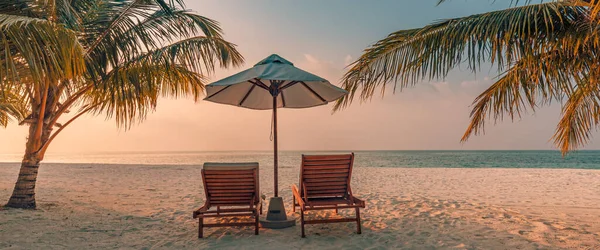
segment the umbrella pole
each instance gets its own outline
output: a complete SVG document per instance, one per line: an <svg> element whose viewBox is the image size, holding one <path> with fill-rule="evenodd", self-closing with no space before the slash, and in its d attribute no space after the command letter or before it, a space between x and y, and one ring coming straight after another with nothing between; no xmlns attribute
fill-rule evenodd
<svg viewBox="0 0 600 250"><path fill-rule="evenodd" d="M286 214L284 202L282 197L278 197L278 162L277 139L277 104L276 99L277 95L273 95L273 121L274 143L274 197L270 198L266 218L260 218L261 227L265 228L278 229L294 226L296 222L295 218L288 219Z"/></svg>
<svg viewBox="0 0 600 250"><path fill-rule="evenodd" d="M277 96L275 96L277 95L273 96L273 114L274 144L274 197L278 197L278 155L277 134Z"/></svg>

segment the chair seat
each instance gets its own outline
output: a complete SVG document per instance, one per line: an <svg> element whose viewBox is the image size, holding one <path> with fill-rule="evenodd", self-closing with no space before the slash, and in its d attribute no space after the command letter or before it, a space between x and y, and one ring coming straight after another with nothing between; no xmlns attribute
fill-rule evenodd
<svg viewBox="0 0 600 250"><path fill-rule="evenodd" d="M242 206L238 207L232 206L226 208L216 209L200 209L195 211L195 214L201 214L220 213L230 213L255 211L255 210L260 207L254 207L252 208L246 205L247 206Z"/></svg>
<svg viewBox="0 0 600 250"><path fill-rule="evenodd" d="M311 206L332 205L336 205L341 204L350 205L354 203L350 200L346 198L340 197L322 197L318 198L308 198L307 206Z"/></svg>

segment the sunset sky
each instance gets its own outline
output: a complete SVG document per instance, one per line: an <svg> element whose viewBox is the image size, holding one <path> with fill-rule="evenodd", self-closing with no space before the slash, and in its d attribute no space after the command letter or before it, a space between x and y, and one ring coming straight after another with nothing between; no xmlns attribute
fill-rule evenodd
<svg viewBox="0 0 600 250"><path fill-rule="evenodd" d="M475 137L463 145L459 141L469 121L470 104L477 95L492 83L497 74L495 70L485 69L476 75L466 71L456 70L444 81L423 82L413 88L382 99L378 96L368 103L355 103L343 112L331 114L331 105L301 110L280 110L279 117L280 150L356 150L499 149L554 149L550 140L560 113L559 104L539 109L537 113L524 116L521 121L512 123L508 120L495 126L490 121L486 135ZM402 0L374 1L342 0L278 1L274 0L232 1L189 1L186 7L220 22L227 40L236 44L246 59L244 67L226 70L220 69L210 79L214 81L245 69L271 54L276 53L291 61L298 67L327 79L337 86L346 66L357 58L363 49L392 32L399 30L420 27L440 19L463 16L508 7L510 1L452 1L436 7L437 0ZM106 121L104 117L84 116L67 129L54 141L48 152L161 151L264 150L272 150L272 143L269 139L271 111L258 111L186 99L174 100L162 99L155 113L150 114L145 122L126 131L117 128L113 120ZM0 153L22 153L27 129L13 123L6 129L0 129ZM599 149L599 143L591 143L586 149Z"/></svg>

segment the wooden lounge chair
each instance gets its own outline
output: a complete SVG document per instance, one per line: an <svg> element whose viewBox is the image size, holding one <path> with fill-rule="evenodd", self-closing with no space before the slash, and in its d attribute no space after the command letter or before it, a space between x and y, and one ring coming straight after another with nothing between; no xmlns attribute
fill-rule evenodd
<svg viewBox="0 0 600 250"><path fill-rule="evenodd" d="M201 172L206 196L206 202L202 207L193 212L193 218L199 218L199 226L198 237L203 238L203 227L209 227L242 226L254 226L256 236L259 232L259 210L262 215L262 204L259 192L259 176L258 163L205 163ZM246 216L254 217L254 222L248 222L224 223L204 224L204 218L239 217L244 217Z"/></svg>
<svg viewBox="0 0 600 250"><path fill-rule="evenodd" d="M305 238L305 224L335 223L342 222L357 222L357 233L361 235L360 208L365 208L365 202L353 196L350 184L353 162L355 153L343 155L302 155L302 160L299 187L292 185L292 190L294 198L293 211L299 206L301 215L301 227L302 237ZM354 208L356 212L355 218L328 219L316 220L305 220L304 215L305 211L335 209L337 214L338 209L346 209L349 208Z"/></svg>

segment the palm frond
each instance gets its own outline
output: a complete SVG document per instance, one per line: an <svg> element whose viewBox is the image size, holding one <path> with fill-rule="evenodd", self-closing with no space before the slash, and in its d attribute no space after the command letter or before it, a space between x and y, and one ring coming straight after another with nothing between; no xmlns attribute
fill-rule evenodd
<svg viewBox="0 0 600 250"><path fill-rule="evenodd" d="M25 117L28 112L27 106L23 99L21 99L19 95L17 95L13 92L5 90L0 93L0 126L6 127L10 121L14 120L19 121L25 118Z"/></svg>
<svg viewBox="0 0 600 250"><path fill-rule="evenodd" d="M220 60L220 65L224 67L232 62L236 65L243 60L231 44L223 44L222 32L216 21L183 10L175 9L168 11L151 6L139 5L127 9L134 18L123 19L117 24L110 22L104 25L112 25L109 29L100 28L104 35L102 39L86 40L94 45L89 48L91 57L96 59L93 64L88 65L88 72L93 80L106 75L107 70L118 65L146 54L150 51L157 51L166 44L171 44L182 40L191 39L214 38L211 43L205 42L202 48L195 46L203 51L194 54L210 55L206 52L220 52L217 57L203 58L205 68L202 72L213 72L215 60ZM94 37L95 31L88 29L90 37ZM102 25L91 25L91 27L102 26ZM199 65L199 63L194 63L189 65ZM195 69L202 69L196 66Z"/></svg>
<svg viewBox="0 0 600 250"><path fill-rule="evenodd" d="M588 14L585 8L571 5L567 2L551 2L539 4L523 6L460 18L450 19L420 28L395 32L366 49L361 57L352 64L342 80L344 88L349 91L349 95L339 100L334 108L338 110L350 104L357 92L361 91L360 100L367 100L373 96L378 87L383 92L388 84L399 85L400 89L424 79L443 79L449 71L462 64L466 64L469 70L476 72L484 61L490 61L498 66L498 70L503 71L506 65L518 60L523 55L546 51L558 46L557 42L564 36L562 32L578 25L577 21Z"/></svg>
<svg viewBox="0 0 600 250"><path fill-rule="evenodd" d="M215 68L217 62L220 67L239 66L243 63L243 56L236 50L234 45L220 38L200 36L182 40L158 49L150 51L128 61L124 64L141 62L148 63L155 63L161 65L169 65L173 64L182 65L191 70L197 72L202 75L208 75L212 74Z"/></svg>
<svg viewBox="0 0 600 250"><path fill-rule="evenodd" d="M486 119L490 118L496 122L503 120L505 115L510 115L510 119L521 118L521 114L529 109L535 111L536 107L548 104L554 100L560 101L565 96L570 96L576 84L573 80L582 78L589 74L589 69L595 67L597 55L590 51L579 51L577 58L567 51L556 50L539 55L525 56L511 67L501 78L475 99L471 115L471 122L461 140L466 141L470 136L483 133Z"/></svg>
<svg viewBox="0 0 600 250"><path fill-rule="evenodd" d="M175 1L166 2L162 0L125 0L121 1L108 2L100 4L86 24L87 44L90 46L87 48L88 53L93 51L101 42L105 40L107 36L122 33L138 24L140 19L146 19L152 16L150 15L157 10L161 10L163 13L170 14L179 7L183 8L183 0L177 0L178 6L174 5Z"/></svg>
<svg viewBox="0 0 600 250"><path fill-rule="evenodd" d="M42 19L29 17L4 14L0 14L0 59L3 63L0 67L0 78L3 81L9 81L16 82L20 80L17 68L22 65L26 64L29 75L23 77L31 77L32 82L42 83L47 81L56 82L62 79L76 78L82 76L85 69L85 61L83 53L83 48L79 42L75 32L55 23Z"/></svg>
<svg viewBox="0 0 600 250"><path fill-rule="evenodd" d="M562 109L562 115L555 132L553 139L555 143L561 150L564 154L585 144L591 139L592 133L592 129L597 128L600 124L600 88L596 78L595 79L591 77L582 78L578 80L579 83L574 91L569 97ZM599 75L593 74L597 77Z"/></svg>
<svg viewBox="0 0 600 250"><path fill-rule="evenodd" d="M136 121L140 122L144 120L148 112L154 110L160 96L177 98L180 97L190 96L197 100L203 93L205 79L199 74L189 70L183 66L175 64L160 64L153 62L144 62L127 65L121 68L116 68L111 71L108 76L104 79L94 88L87 95L84 108L91 107L95 107L92 112L96 114L105 114L107 118L115 118L118 126L126 128L130 128Z"/></svg>

